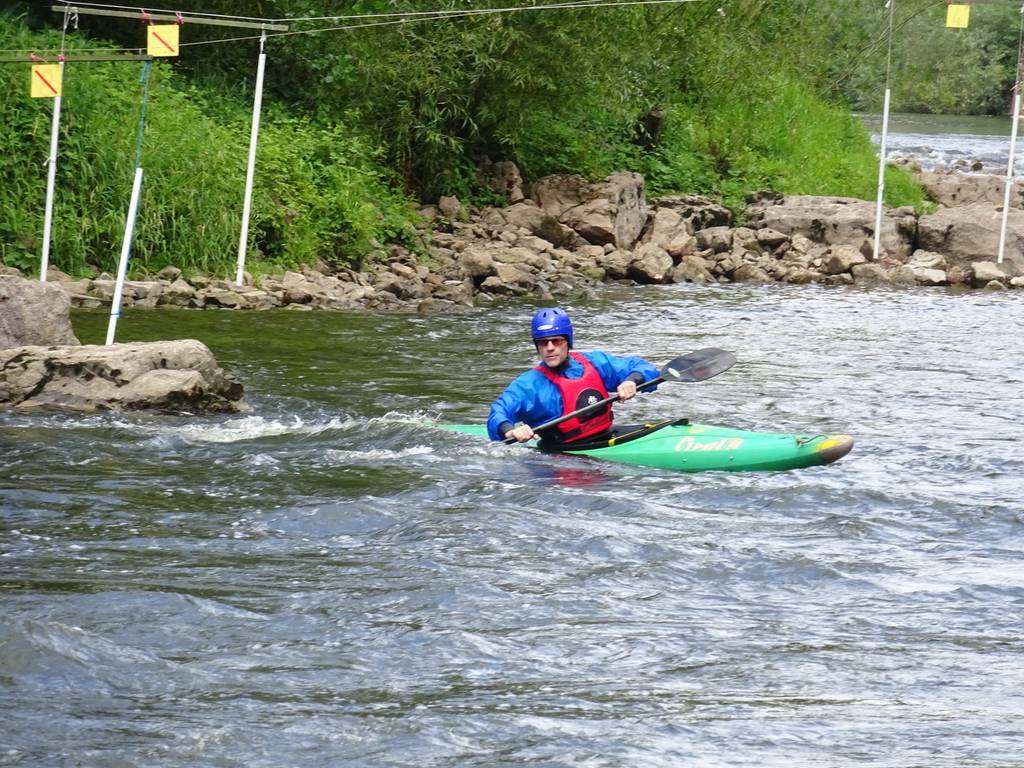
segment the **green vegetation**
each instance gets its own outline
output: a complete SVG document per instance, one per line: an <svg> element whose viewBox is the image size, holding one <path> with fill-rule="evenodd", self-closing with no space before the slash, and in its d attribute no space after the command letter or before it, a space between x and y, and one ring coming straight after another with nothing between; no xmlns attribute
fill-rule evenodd
<svg viewBox="0 0 1024 768"><path fill-rule="evenodd" d="M291 116L282 106L266 106L259 147L250 232L251 249L246 268L256 272L322 260L337 267L357 265L385 241L411 239L415 215L412 201L399 191L370 140L346 129L341 123L321 124ZM142 158L144 181L131 257L134 273L154 272L171 263L191 271L233 277L237 255L251 107L242 101L174 81L169 65L160 63L152 67ZM141 62L66 64L53 229L51 263L73 274L116 270L132 183L143 92ZM28 65L8 65L0 73L0 261L30 272L38 272L52 108L51 99L28 99ZM31 34L8 18L0 20L0 34L14 48L57 47L59 36Z"/></svg>
<svg viewBox="0 0 1024 768"><path fill-rule="evenodd" d="M864 21L844 15L840 1L732 0L723 2L474 15L354 28L359 21L290 22L295 35L268 39L267 85L251 227L251 267L259 271L323 260L335 266L358 265L390 242L416 243L413 197L429 201L442 193L486 201L476 174L482 158L515 160L528 182L549 173L572 172L598 178L621 168L645 174L651 195L704 192L740 211L746 195L757 190L874 197L878 163L864 127L841 105L831 104L842 41L854 45L867 34ZM133 257L134 269L152 272L168 264L225 276L234 273L257 42L247 41L187 47L181 60L153 65L143 156L146 177ZM128 203L142 90L137 63L67 65L53 248L54 264L73 273L114 269ZM27 65L0 68L0 196L0 259L31 271L38 262L51 101L27 99ZM180 10L283 17L423 11L414 0L350 0L344 4L297 0L253 4L250 0L183 0ZM59 19L34 0L32 20L0 15L0 32L10 49L56 50L60 44ZM67 35L66 48L96 47L98 40L138 47L138 22L82 16L81 31ZM921 204L920 191L908 176L894 169L887 178L887 204ZM204 42L250 34L190 24L187 40ZM466 10L465 0L436 0L433 9ZM507 0L477 0L474 11L507 6Z"/></svg>
<svg viewBox="0 0 1024 768"><path fill-rule="evenodd" d="M971 8L968 29L946 28L947 3L930 0L897 0L894 13L890 81L892 110L899 112L1002 115L1010 111L1016 72L1021 21L1020 2L976 2ZM856 110L881 111L887 69L889 10L874 0L817 0L816 11L821 22L822 36L833 52L825 61L822 83L833 93L841 96Z"/></svg>

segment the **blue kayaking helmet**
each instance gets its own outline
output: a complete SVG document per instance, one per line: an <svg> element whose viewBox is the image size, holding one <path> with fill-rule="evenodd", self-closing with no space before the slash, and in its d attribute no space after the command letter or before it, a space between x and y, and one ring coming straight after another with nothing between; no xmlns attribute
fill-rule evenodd
<svg viewBox="0 0 1024 768"><path fill-rule="evenodd" d="M564 335L567 339L569 348L573 348L573 328L569 317L565 311L559 308L546 308L537 311L533 317L531 325L532 338L536 343L538 339Z"/></svg>

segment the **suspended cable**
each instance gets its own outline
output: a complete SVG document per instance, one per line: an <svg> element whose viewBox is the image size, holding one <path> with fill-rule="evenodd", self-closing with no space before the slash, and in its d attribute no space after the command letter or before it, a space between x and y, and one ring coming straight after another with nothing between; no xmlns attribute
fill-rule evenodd
<svg viewBox="0 0 1024 768"><path fill-rule="evenodd" d="M485 15L502 14L534 10L568 10L592 8L678 4L696 2L707 2L711 0L617 0L613 3L603 2L596 0L578 0L578 2L553 4L518 8L480 9L457 11L418 12L412 14L374 14L350 17L319 17L315 20L328 19L357 19L379 17L385 17L385 20L325 27L319 27L314 29L267 33L266 38L277 38L301 35L311 35L329 32L348 31L366 28L396 26L427 21L447 20ZM263 35L247 35L213 40L180 43L182 48L217 44L229 42L240 42L260 40ZM274 19L285 24L308 19Z"/></svg>
<svg viewBox="0 0 1024 768"><path fill-rule="evenodd" d="M104 9L132 11L142 13L144 9L137 6L131 6L100 3L75 2L71 3L66 0L55 0L68 5L69 8L80 7L100 8ZM232 19L242 21L262 22L271 20L260 17L251 17L236 15L196 12L188 12L188 15L207 18ZM146 11L153 13L175 13L175 10L164 10L147 7Z"/></svg>
<svg viewBox="0 0 1024 768"><path fill-rule="evenodd" d="M343 16L273 19L190 12L190 15L208 18L237 19L246 21L285 22L327 20L351 20L379 18L384 20L284 32L267 32L266 39L271 38L352 30L364 28L394 26L424 21L432 21L531 11L545 11L668 5L715 1L711 0L610 0L575 0L571 2L550 3L546 5L489 9L476 9L452 11L442 10L433 11L383 14L369 14L358 16ZM181 43L180 48L261 40L262 34L247 35ZM75 53L118 53L139 54L145 52L143 47L117 47L75 49ZM140 7L95 3L76 3L75 6L134 11L143 12ZM18 55L32 52L24 49L0 50L0 54ZM170 13L154 9L149 9L149 13Z"/></svg>
<svg viewBox="0 0 1024 768"><path fill-rule="evenodd" d="M311 17L284 17L276 21L293 23L309 21L340 21L364 18L395 18L414 19L418 17L440 18L550 10L572 10L584 8L613 7L621 7L637 5L651 5L676 4L694 2L707 2L711 0L574 0L570 2L560 2L530 6L515 6L489 9L483 8L468 10L445 10L377 13L356 15L342 15Z"/></svg>
<svg viewBox="0 0 1024 768"><path fill-rule="evenodd" d="M342 21L364 19L380 19L417 20L420 16L430 20L441 18L551 10L571 10L584 8L617 7L675 4L698 2L709 2L713 0L565 0L567 1L530 6L513 6L489 9L451 10L439 9L427 11L414 11L348 15L293 17L273 19L226 14L189 12L190 16L214 19L230 19L243 21L262 22ZM102 9L143 12L142 7L102 3L81 3L77 2L72 5L65 0L57 0L71 7L86 7ZM147 8L148 13L173 13L174 11Z"/></svg>

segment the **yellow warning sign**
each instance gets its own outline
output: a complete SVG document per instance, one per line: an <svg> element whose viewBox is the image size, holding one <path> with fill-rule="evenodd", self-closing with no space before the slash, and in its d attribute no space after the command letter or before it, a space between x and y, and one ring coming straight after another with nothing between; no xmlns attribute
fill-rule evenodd
<svg viewBox="0 0 1024 768"><path fill-rule="evenodd" d="M946 28L958 28L963 29L969 27L970 5L960 4L949 4L947 10Z"/></svg>
<svg viewBox="0 0 1024 768"><path fill-rule="evenodd" d="M147 29L147 51L150 56L157 57L171 57L179 55L179 25L149 25Z"/></svg>
<svg viewBox="0 0 1024 768"><path fill-rule="evenodd" d="M59 64L42 64L31 66L31 98L52 98L61 95L62 80L61 73L61 68Z"/></svg>

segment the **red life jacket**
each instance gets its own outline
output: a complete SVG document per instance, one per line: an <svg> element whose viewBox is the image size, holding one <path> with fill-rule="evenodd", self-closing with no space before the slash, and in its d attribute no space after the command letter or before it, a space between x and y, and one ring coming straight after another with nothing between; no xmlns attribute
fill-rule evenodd
<svg viewBox="0 0 1024 768"><path fill-rule="evenodd" d="M562 397L562 415L575 411L591 403L599 401L608 397L608 392L596 367L584 356L576 352L569 352L570 356L584 368L583 376L575 380L555 373L543 363L535 368L558 388ZM595 435L610 429L612 425L612 411L610 403L592 413L566 420L552 428L559 441L566 442L578 440Z"/></svg>

